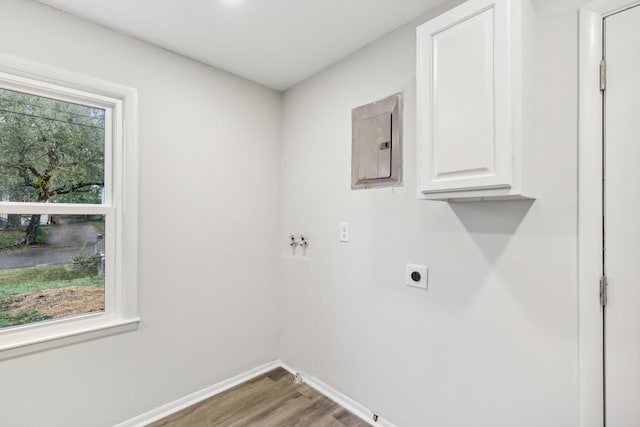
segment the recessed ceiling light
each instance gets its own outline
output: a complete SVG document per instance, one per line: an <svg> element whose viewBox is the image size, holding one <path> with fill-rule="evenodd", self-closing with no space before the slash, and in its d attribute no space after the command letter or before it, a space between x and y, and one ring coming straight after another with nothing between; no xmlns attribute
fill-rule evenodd
<svg viewBox="0 0 640 427"><path fill-rule="evenodd" d="M222 3L235 5L236 4L240 4L244 2L244 0L220 0Z"/></svg>

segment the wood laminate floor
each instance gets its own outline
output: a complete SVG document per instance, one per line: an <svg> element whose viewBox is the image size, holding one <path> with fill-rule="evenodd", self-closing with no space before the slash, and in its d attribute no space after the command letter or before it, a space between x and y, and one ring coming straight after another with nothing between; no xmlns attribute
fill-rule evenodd
<svg viewBox="0 0 640 427"><path fill-rule="evenodd" d="M146 427L300 427L365 427L370 425L336 403L304 384L294 384L292 375L281 367L269 372L155 422Z"/></svg>

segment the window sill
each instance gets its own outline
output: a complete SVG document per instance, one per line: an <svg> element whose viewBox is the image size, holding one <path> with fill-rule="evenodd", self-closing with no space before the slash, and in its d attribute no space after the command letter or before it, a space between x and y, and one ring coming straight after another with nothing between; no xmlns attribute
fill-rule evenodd
<svg viewBox="0 0 640 427"><path fill-rule="evenodd" d="M0 361L24 355L78 343L125 332L136 330L140 321L140 317L130 318L121 318L107 317L103 314L92 314L80 318L76 317L43 324L16 328L7 330L0 333Z"/></svg>

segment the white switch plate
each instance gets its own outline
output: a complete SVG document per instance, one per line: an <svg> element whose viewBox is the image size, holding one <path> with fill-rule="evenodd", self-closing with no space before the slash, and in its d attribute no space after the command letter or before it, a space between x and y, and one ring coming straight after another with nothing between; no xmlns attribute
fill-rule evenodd
<svg viewBox="0 0 640 427"><path fill-rule="evenodd" d="M428 270L427 266L411 264L407 264L405 274L405 285L426 290L428 289ZM412 277L413 274L416 277Z"/></svg>
<svg viewBox="0 0 640 427"><path fill-rule="evenodd" d="M342 242L350 242L350 226L348 222L342 222L340 223L339 224L339 241Z"/></svg>

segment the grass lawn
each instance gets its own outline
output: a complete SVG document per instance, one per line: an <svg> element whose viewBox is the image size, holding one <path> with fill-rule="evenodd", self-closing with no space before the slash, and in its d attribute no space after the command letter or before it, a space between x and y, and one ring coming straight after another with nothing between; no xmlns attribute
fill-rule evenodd
<svg viewBox="0 0 640 427"><path fill-rule="evenodd" d="M0 270L0 328L8 326L31 323L49 318L42 315L36 311L22 312L16 315L11 315L7 310L6 298L12 296L39 290L63 288L70 286L81 286L100 287L104 286L104 277L96 275L95 269L75 269L68 265L51 265L16 269Z"/></svg>
<svg viewBox="0 0 640 427"><path fill-rule="evenodd" d="M12 315L11 313L7 311L6 302L0 301L0 328L20 325L32 323L50 319L50 316L43 315L34 310L27 312L22 312L16 315Z"/></svg>
<svg viewBox="0 0 640 427"><path fill-rule="evenodd" d="M0 250L10 247L21 241L25 239L25 232L13 229L9 229L5 230L0 228Z"/></svg>
<svg viewBox="0 0 640 427"><path fill-rule="evenodd" d="M60 288L70 286L91 286L96 287L105 285L103 276L95 276L95 269L74 269L66 265L53 265L51 266L42 266L26 268L4 270L0 270L0 300L12 295L20 294L38 290Z"/></svg>

